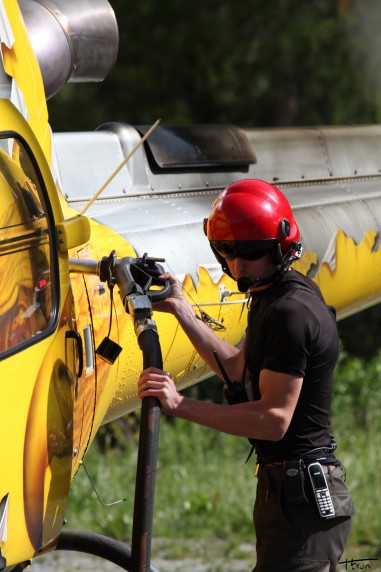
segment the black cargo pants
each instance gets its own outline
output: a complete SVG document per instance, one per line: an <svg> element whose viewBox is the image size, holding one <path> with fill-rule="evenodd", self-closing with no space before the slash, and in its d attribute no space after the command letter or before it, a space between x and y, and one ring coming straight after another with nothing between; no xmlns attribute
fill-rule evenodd
<svg viewBox="0 0 381 572"><path fill-rule="evenodd" d="M326 476L335 510L336 517L332 519L324 519L318 513L312 491L306 490L309 502L302 505L296 505L290 502L284 480L270 476L266 469L260 467L258 473L257 494L254 509L254 522L256 537L257 562L253 572L335 572L337 563L342 555L351 528L352 516L354 512L352 500L344 481L342 468L338 465Z"/></svg>

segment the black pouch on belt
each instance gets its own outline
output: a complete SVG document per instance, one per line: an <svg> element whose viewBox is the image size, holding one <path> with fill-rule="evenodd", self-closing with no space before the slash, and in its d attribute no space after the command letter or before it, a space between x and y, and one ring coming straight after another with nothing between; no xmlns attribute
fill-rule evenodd
<svg viewBox="0 0 381 572"><path fill-rule="evenodd" d="M305 493L305 483L304 462L301 460L296 460L292 461L284 461L285 479L285 486L291 503L297 505L305 504L309 502Z"/></svg>

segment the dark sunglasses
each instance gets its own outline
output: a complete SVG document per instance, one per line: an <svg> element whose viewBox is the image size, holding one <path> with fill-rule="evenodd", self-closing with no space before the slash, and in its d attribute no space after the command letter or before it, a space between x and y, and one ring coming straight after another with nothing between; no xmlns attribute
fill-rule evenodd
<svg viewBox="0 0 381 572"><path fill-rule="evenodd" d="M215 249L218 254L227 260L232 260L236 258L240 258L245 260L252 261L257 260L268 254L274 243L274 239L268 239L270 240L244 241L211 240L210 242L211 246Z"/></svg>

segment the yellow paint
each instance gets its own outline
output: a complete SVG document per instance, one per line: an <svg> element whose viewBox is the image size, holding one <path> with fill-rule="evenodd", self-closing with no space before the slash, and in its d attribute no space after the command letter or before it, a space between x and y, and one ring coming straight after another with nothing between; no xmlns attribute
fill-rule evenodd
<svg viewBox="0 0 381 572"><path fill-rule="evenodd" d="M337 231L335 265L332 270L328 263L322 264L314 279L321 288L327 303L335 306L339 314L348 307L358 307L363 301L380 295L381 287L381 251L373 252L376 231L369 231L360 244L356 245L352 239L346 237L342 231ZM222 276L218 283L214 283L205 268L201 267L199 271L199 282L196 289L189 275L185 277L183 286L186 297L194 304L198 303L211 316L226 326L226 331L216 334L232 344L238 344L242 338L246 326L247 310L245 305L232 305L225 303L210 307L206 304L219 302L220 292L219 288L222 283L228 290L236 291L236 283L226 276ZM186 336L173 316L156 312L154 318L158 327L165 369L170 371L181 388L201 380L208 372L203 361L194 351ZM125 348L129 348L128 355L123 351L119 359L118 370L115 393L106 414L105 420L110 421L141 405L137 396L137 381L142 365L140 353L131 324L123 320L124 325L118 342ZM307 251L293 267L305 275L318 262L316 253ZM117 305L120 318L125 310ZM109 399L104 394L104 404ZM238 300L237 296L226 300ZM107 239L112 239L111 233Z"/></svg>
<svg viewBox="0 0 381 572"><path fill-rule="evenodd" d="M61 328L53 338L52 342L44 356L42 364L37 376L30 402L25 436L23 469L24 477L24 510L29 535L36 552L47 545L59 534L65 513L70 481L72 460L74 379L73 372L66 366L66 362L73 363L73 357L68 359L66 352L72 353L73 345L65 342L66 328ZM57 512L61 514L61 522L56 521Z"/></svg>
<svg viewBox="0 0 381 572"><path fill-rule="evenodd" d="M317 257L316 253L308 251L304 251L304 252L300 260L294 262L292 265L293 268L303 274L306 275L307 273L313 265L316 265L317 261Z"/></svg>
<svg viewBox="0 0 381 572"><path fill-rule="evenodd" d="M16 354L0 361L0 376L2 383L0 406L0 456L7 461L0 482L0 499L9 493L8 537L0 546L2 554L10 565L32 558L37 550L46 549L60 530L70 482L72 459L70 436L73 425L69 418L74 412L67 397L73 390L72 380L76 364L73 342L65 342L65 332L74 327L72 320L72 303L68 271L67 254L58 253L60 296L59 319L56 331ZM31 230L46 227L44 219L29 221L21 190L36 198L36 188L22 168L30 169L24 153L22 164L18 147L14 144L12 157L1 151L0 202L1 236L3 240L1 261L11 258L13 263L2 269L2 297L0 308L2 349L17 347L29 327L36 334L42 317L34 305L34 290L38 276L31 283L31 271L38 251L40 256L47 256L43 240L37 248L31 248L27 238L23 248L16 249L15 256L9 257L14 240ZM39 164L46 185L53 214L57 222L63 220L63 215L49 168L42 151L32 131L21 115L8 100L0 100L1 130L18 132L28 144ZM7 284L12 284L12 292L7 291ZM43 323L42 332L47 327ZM35 339L32 332L31 343Z"/></svg>
<svg viewBox="0 0 381 572"><path fill-rule="evenodd" d="M336 234L334 261L332 266L327 262L323 262L313 279L319 286L327 303L335 307L339 316L349 314L371 305L379 300L381 288L381 247L375 248L378 233L374 230L369 230L365 233L362 241L358 244L351 238L346 236L343 231L338 230ZM294 263L293 267L305 275L317 262L317 255L312 252L305 252L300 261Z"/></svg>
<svg viewBox="0 0 381 572"><path fill-rule="evenodd" d="M218 336L233 344L238 344L241 339L246 326L247 312L245 304L228 304L230 300L246 299L243 294L229 298L224 303L220 304L220 285L224 285L229 290L236 291L236 285L234 281L225 275L215 284L205 268L200 267L198 272L199 282L196 289L189 276L185 277L183 285L185 294L191 303L197 304L214 319L226 326L226 330L217 332ZM200 380L207 375L209 371L202 360L194 350L183 330L179 327L176 319L167 313L154 312L154 318L158 329L164 364L164 368L170 371L181 389ZM127 351L127 356L123 351L119 359L117 384L116 391L106 415L107 422L114 419L139 406L140 402L137 396L137 381L142 368L142 357L136 341L131 324L125 331L119 342ZM218 304L209 307L210 302ZM195 313L199 313L196 306Z"/></svg>
<svg viewBox="0 0 381 572"><path fill-rule="evenodd" d="M2 42L1 47L4 64L4 68L7 74L13 78L22 94L23 95L28 114L27 119L42 148L48 163L50 163L51 157L51 134L48 122L48 114L42 78L41 73L37 59L32 49L18 4L16 0L3 0L3 2L14 37L14 42L12 46L8 47Z"/></svg>
<svg viewBox="0 0 381 572"><path fill-rule="evenodd" d="M7 459L0 483L0 498L9 493L8 540L0 544L8 565L28 559L33 557L38 549L48 544L59 532L62 522L52 516L59 514L63 517L66 505L69 486L72 455L69 438L71 425L63 421L70 421L70 401L64 399L65 391L61 384L65 382L55 369L56 362L65 358L64 330L23 351L23 355L17 354L2 362L1 379L3 380L0 416L0 429L2 436L11 435L10 439L2 438L0 449L2 458ZM66 384L70 394L73 389ZM18 404L14 408L9 404Z"/></svg>
<svg viewBox="0 0 381 572"><path fill-rule="evenodd" d="M352 238L346 236L340 229L336 234L335 257L335 264L333 270L326 261L321 266L315 280L322 290L327 303L335 306L338 312L357 309L358 307L370 305L380 295L381 287L381 248L373 252L377 236L377 232L373 229L366 232L362 241L357 246Z"/></svg>

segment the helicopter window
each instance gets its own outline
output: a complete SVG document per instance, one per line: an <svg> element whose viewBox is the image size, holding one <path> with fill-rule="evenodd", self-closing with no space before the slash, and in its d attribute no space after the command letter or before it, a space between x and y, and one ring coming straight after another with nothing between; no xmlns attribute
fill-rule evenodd
<svg viewBox="0 0 381 572"><path fill-rule="evenodd" d="M0 145L0 279L2 284L0 302L0 359L48 335L52 330L55 321L57 300L54 293L57 289L52 288L56 274L53 270L51 245L52 239L51 224L52 218L46 199L46 190L26 146L17 139L2 139L8 145Z"/></svg>
<svg viewBox="0 0 381 572"><path fill-rule="evenodd" d="M240 168L247 169L249 165L256 162L256 157L251 144L244 131L233 125L204 125L182 126L165 126L161 125L154 130L145 144L148 159L153 172L201 169L235 169ZM149 126L137 125L135 127L139 133L144 134L148 131Z"/></svg>

